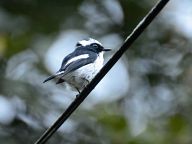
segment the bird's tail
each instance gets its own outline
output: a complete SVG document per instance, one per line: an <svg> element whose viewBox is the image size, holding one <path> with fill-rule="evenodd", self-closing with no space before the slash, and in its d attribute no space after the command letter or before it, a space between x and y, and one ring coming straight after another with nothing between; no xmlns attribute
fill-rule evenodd
<svg viewBox="0 0 192 144"><path fill-rule="evenodd" d="M50 76L42 82L44 83L50 80L55 78L60 75L64 73L62 72L58 72L55 74Z"/></svg>

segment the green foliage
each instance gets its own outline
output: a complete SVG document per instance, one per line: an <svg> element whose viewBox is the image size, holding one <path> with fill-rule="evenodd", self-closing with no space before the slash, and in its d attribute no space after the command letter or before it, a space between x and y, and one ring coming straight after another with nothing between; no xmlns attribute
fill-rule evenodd
<svg viewBox="0 0 192 144"><path fill-rule="evenodd" d="M0 4L0 110L0 143L7 144L33 143L56 119L66 108L73 99L75 94L67 91L61 86L56 85L52 82L45 85L41 83L50 71L48 63L46 58L48 54L51 47L60 37L60 35L65 34L65 39L69 38L69 31L77 30L79 34L91 36L105 40L108 35L116 35L122 42L150 9L156 1L138 1L118 0L110 1L111 7L106 7L105 2L97 0L93 1L85 0L81 1L75 0L66 1L62 0L25 0L15 1L1 0ZM168 22L170 18L165 15L170 9L164 9L164 14L159 15L125 55L123 59L125 62L125 68L129 67L130 83L129 91L120 97L113 99L116 93L107 96L108 101L102 103L98 106L96 102L90 106L81 107L64 125L51 139L48 143L95 144L162 144L166 143L191 144L192 121L191 112L192 104L191 97L192 93L191 86L192 82L191 75L192 71L191 60L191 39ZM114 21L120 17L114 17L119 12L113 10L119 6L122 16L122 21ZM111 46L116 45L111 39L110 42ZM76 33L72 37L77 38ZM121 82L116 85L122 85ZM102 90L107 91L104 87Z"/></svg>

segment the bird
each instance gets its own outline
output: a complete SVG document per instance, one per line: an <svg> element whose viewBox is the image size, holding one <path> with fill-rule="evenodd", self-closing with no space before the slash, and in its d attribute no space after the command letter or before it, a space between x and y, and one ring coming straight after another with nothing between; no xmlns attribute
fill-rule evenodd
<svg viewBox="0 0 192 144"><path fill-rule="evenodd" d="M90 82L101 69L103 66L104 61L104 57L103 56L105 51L109 51L112 49L107 49L98 41L92 38L87 38L89 39L84 39L77 42L74 51L66 56L63 60L60 69L54 74L50 76L42 82L44 83L48 81L53 79L57 79L56 85L65 82L70 85L73 89L76 89L79 94Z"/></svg>

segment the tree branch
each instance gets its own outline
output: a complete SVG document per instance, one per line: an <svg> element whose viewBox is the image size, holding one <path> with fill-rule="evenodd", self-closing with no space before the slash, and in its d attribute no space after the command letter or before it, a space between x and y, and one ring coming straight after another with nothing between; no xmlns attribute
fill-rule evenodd
<svg viewBox="0 0 192 144"><path fill-rule="evenodd" d="M108 72L120 58L125 52L132 44L141 34L153 20L161 10L162 10L169 0L160 0L151 10L143 19L137 26L133 31L127 38L124 43L121 47L111 58L105 65L101 70L95 77L87 86L79 95L70 105L65 111L50 128L45 131L41 137L34 143L36 144L44 144L57 130L68 118L76 109L84 100L88 95L95 87L100 81Z"/></svg>

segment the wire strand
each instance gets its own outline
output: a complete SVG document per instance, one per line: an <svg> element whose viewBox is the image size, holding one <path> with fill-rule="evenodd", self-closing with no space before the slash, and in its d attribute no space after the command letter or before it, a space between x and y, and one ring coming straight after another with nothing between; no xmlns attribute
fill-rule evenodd
<svg viewBox="0 0 192 144"><path fill-rule="evenodd" d="M84 100L88 95L95 87L108 72L120 58L125 52L132 44L142 33L153 20L165 6L169 0L160 0L150 11L136 27L133 31L126 39L123 44L120 48L111 58L104 66L100 71L94 78L72 103L69 106L65 111L56 121L52 126L45 131L42 135L34 144L45 144L46 142L57 130L68 118L76 109Z"/></svg>

